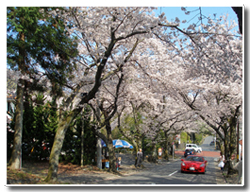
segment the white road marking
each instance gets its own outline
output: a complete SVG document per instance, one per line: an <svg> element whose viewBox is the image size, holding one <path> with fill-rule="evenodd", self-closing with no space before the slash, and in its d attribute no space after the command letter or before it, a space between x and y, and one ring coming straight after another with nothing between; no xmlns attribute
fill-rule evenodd
<svg viewBox="0 0 250 192"><path fill-rule="evenodd" d="M168 175L169 176L171 176L177 172L178 172L178 170Z"/></svg>

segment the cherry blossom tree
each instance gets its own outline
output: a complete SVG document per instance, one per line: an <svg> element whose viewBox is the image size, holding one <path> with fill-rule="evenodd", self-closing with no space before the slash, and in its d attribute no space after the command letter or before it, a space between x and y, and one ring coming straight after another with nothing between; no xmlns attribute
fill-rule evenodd
<svg viewBox="0 0 250 192"><path fill-rule="evenodd" d="M125 57L123 62L114 63L117 67L117 72L108 79L104 81L103 82L102 87L99 89L98 96L96 103L93 103L97 105L92 105L90 101L89 103L95 112L97 118L96 118L99 122L99 129L103 127L105 127L107 135L106 137L98 131L96 131L96 133L99 137L103 139L107 145L109 152L109 159L110 165L109 170L114 172L116 171L115 166L116 161L115 152L113 146L113 140L111 132L112 130L111 123L111 119L113 118L117 111L118 105L120 105L119 100L121 92L120 89L123 89L122 85L124 76L123 72L123 68L126 64L136 48L137 44L138 46L139 41L137 40L135 43L133 48L129 51L130 53ZM116 62L116 60L113 61Z"/></svg>
<svg viewBox="0 0 250 192"><path fill-rule="evenodd" d="M238 92L234 93L231 87L224 87L222 88L218 86L216 90L216 88L208 90L199 90L195 92L195 97L191 98L186 92L186 96L181 92L184 101L191 109L195 111L198 116L214 130L215 130L218 135L222 140L224 144L224 150L225 154L231 156L236 148L236 129L237 121L241 121L241 115L242 99L237 97L241 90L239 88Z"/></svg>
<svg viewBox="0 0 250 192"><path fill-rule="evenodd" d="M126 7L117 8L113 7L70 7L59 10L51 10L50 15L64 22L65 32L71 38L75 39L72 45L78 45L78 55L70 59L72 53L65 51L65 55L61 53L58 47L60 54L54 54L52 58L47 52L41 66L46 66L46 62L53 61L69 62L70 70L74 75L63 79L61 83L57 84L47 81L45 86L52 90L60 90L61 94L57 96L57 103L60 107L59 122L50 157L49 168L46 180L57 180L59 157L67 129L76 116L84 109L85 104L91 105L98 121L97 129L105 127L108 136L97 133L108 145L110 152L111 170L114 170L114 151L112 146L111 123L117 120L120 129L127 115L132 114L133 120L136 125L136 131L140 138L144 137L151 138L153 145L161 139L158 134L162 132L167 133L180 131L184 128L193 131L196 127L194 123L198 116L216 131L227 142L227 130L233 131L230 135L232 138L235 127L235 121L239 118L242 101L242 45L241 38L231 32L237 23L226 23L226 17L221 18L225 22L209 20L207 24L203 24L198 28L192 24L185 30L178 27L180 21L177 17L174 23L168 22L163 13L157 18L153 12L154 8ZM60 73L51 73L48 69L48 78L60 80ZM25 71L24 61L19 58L22 63L20 63L21 71ZM123 134L133 143L135 139L131 135ZM135 123L140 119L135 115L139 112L143 123ZM19 98L23 97L22 92L18 92ZM38 65L34 64L35 68L30 68L36 70ZM21 45L20 50L24 51ZM57 25L54 23L55 30Z"/></svg>
<svg viewBox="0 0 250 192"><path fill-rule="evenodd" d="M67 128L76 115L80 113L83 108L83 104L88 102L94 98L103 81L121 69L114 64L118 62L125 62L124 58L128 57L136 42L152 37L154 35L151 31L155 30L161 32L161 27L171 27L176 25L168 22L161 18L153 17L152 12L153 8L141 8L137 7L131 8L105 8L101 7L75 8L76 7L67 9L58 16L62 17L65 21L65 25L69 25L69 35L77 38L79 46L78 48L79 52L77 64L78 64L78 69L75 74L77 78L68 83L67 88L69 88L68 96L64 98L61 107L63 111L71 111L61 118L60 118L58 127L51 153L49 172L46 180L55 180L57 177L58 161L61 148Z"/></svg>
<svg viewBox="0 0 250 192"><path fill-rule="evenodd" d="M124 89L125 93L122 95L126 95L123 99L124 106L120 112L118 112L118 128L127 139L132 142L136 149L140 147L142 138L145 137L149 138L152 142L153 148L158 141L157 140L159 133L166 130L168 131L172 130L164 127L174 127L166 124L174 124L181 120L176 118L183 116L184 117L188 111L187 107L184 105L180 106L175 98L176 93L175 92L172 85L172 80L179 82L174 77L173 68L177 69L176 65L174 67L171 61L171 56L159 39L150 38L145 43L144 41L137 47L140 47L136 50L138 55L134 54L131 60L134 63L124 68L126 80L125 82L126 86ZM124 131L121 127L126 127L126 117L128 114L132 114L135 129L132 135L126 132L127 127ZM141 120L141 117L143 117L142 123L138 124L137 122ZM167 81L168 85L164 83L163 79ZM140 113L139 120L136 114ZM159 70L161 63L162 65L161 71ZM179 130L184 127L180 126ZM125 108L127 112L123 112ZM136 134L138 138L134 138ZM137 140L137 142L133 141Z"/></svg>
<svg viewBox="0 0 250 192"><path fill-rule="evenodd" d="M241 121L242 93L242 43L241 38L231 33L231 29L235 27L235 22L231 24L227 22L222 23L218 22L214 23L211 20L210 24L203 27L210 32L203 34L199 33L198 36L200 40L193 38L193 45L182 53L187 54L186 57L183 55L186 64L190 66L187 71L186 75L191 77L189 83L196 84L191 89L181 90L178 91L184 102L199 115L202 120L215 130L224 143L225 154L231 156L235 149L236 141L236 125L237 121ZM231 170L229 166L228 172L229 174ZM226 20L226 16L222 19Z"/></svg>
<svg viewBox="0 0 250 192"><path fill-rule="evenodd" d="M100 101L103 102L102 112L107 114L106 128L110 127L108 121L112 118L115 111L120 109L113 108L114 104L118 106L119 99L115 97L118 83L122 74L131 75L126 77L126 82L129 86L124 87L124 91L129 93L126 99L127 103L136 100L142 103L146 103L153 109L147 117L155 117L158 105L162 105L161 101L164 95L170 98L168 106L178 108L169 111L173 113L166 114L171 120L171 115L179 116L178 110L190 110L189 105L183 105L183 98L181 92L188 94L197 88L206 87L208 83L213 84L219 83L224 84L229 80L233 82L237 80L241 82L242 76L240 65L241 61L240 52L238 52L240 44L235 36L230 33L231 26L222 26L219 22L214 24L211 20L207 25L202 26L206 32L197 29L192 25L185 31L178 27L178 19L173 23L168 22L163 14L156 18L152 13L153 8L141 8L137 7L131 8L106 8L102 7L76 8L66 8L64 12L56 13L58 17L62 17L68 27L69 36L74 36L77 41L79 54L74 62L77 66L74 79L70 79L65 86L67 91L60 100L61 114L57 131L51 153L49 171L46 180L55 180L57 176L58 162L63 140L69 125L74 119L84 108L84 104L92 101L98 92L105 93L104 89L106 89L106 95L101 95ZM234 55L236 59L226 60L230 54ZM153 126L158 128L154 130L154 135L161 126ZM146 124L152 125L154 118L151 118L151 121ZM112 95L112 101L107 96ZM231 50L226 53L225 48ZM112 138L108 137L108 144ZM112 111L108 112L109 106ZM147 127L141 130L146 131ZM225 56L222 61L221 56ZM217 41L220 37L221 41ZM129 58L127 62L125 58Z"/></svg>
<svg viewBox="0 0 250 192"><path fill-rule="evenodd" d="M177 38L174 41L163 36L155 36L162 41L160 42L155 39L151 39L145 42L146 46L142 46L137 49L141 54L139 58L136 58L136 65L130 66L130 68L136 68L133 80L137 77L137 85L131 89L137 94L137 98L141 96L142 92L138 91L137 87L144 88L145 94L155 108L161 102L155 98L162 97L164 90L172 98L176 101L186 103L188 107L198 113L203 120L215 130L220 129L225 125L224 133L225 135L231 126L231 138L236 138L232 136L235 132L236 120L239 116L242 100L242 45L241 38L230 31L235 27L235 22L230 23L226 22L226 17L222 17L224 23L218 20L217 22L209 21L207 25L201 26L208 32L203 32L191 25L187 31L180 31L187 36L183 38ZM197 105L198 96L202 93L214 93L215 104L209 108L205 106L206 101L203 97ZM229 141L228 137L225 137L218 133L225 142ZM219 124L216 128L208 119ZM151 99L148 95L156 93L158 94ZM225 95L226 100L221 99L219 95ZM174 31L172 37L177 37ZM232 124L227 121L229 117ZM228 148L227 142L224 148ZM220 118L218 122L214 119ZM142 73L139 72L141 68Z"/></svg>

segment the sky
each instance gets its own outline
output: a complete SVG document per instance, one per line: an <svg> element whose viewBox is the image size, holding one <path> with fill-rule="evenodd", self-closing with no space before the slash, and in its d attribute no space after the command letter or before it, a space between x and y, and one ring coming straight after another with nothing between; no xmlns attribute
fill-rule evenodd
<svg viewBox="0 0 250 192"><path fill-rule="evenodd" d="M191 18L200 11L196 12L193 10L196 10L200 7L193 7L185 6L185 8L189 11L194 11L195 12L191 12L190 15L185 15L185 13L181 10L181 6L175 7L177 6L165 6L163 7L159 6L159 12L163 12L166 14L167 18L171 18L174 16L187 17L187 16ZM226 14L228 13L232 19L237 19L237 17L236 15L230 6L226 7L227 6L222 7L210 6L201 6L202 14L207 16L211 15L212 17L214 13L218 15Z"/></svg>
<svg viewBox="0 0 250 192"><path fill-rule="evenodd" d="M164 12L166 17L168 21L175 21L176 16L177 17L181 20L180 21L186 20L188 22L184 24L180 23L180 26L183 30L183 28L187 28L187 26L193 23L197 23L198 22L198 18L200 14L200 12L199 7L185 7L187 11L191 11L189 15L186 15L184 11L181 10L181 6L177 7L170 7L164 6L166 7L159 7L156 12L156 16ZM223 15L227 15L228 13L228 21L233 20L235 20L236 23L238 23L238 19L237 16L231 7L211 7L213 6L207 7L202 7L201 5L201 11L204 16L214 18L214 13L216 16L216 18L218 18ZM206 21L204 18L203 20L204 24ZM197 15L198 13L198 17Z"/></svg>

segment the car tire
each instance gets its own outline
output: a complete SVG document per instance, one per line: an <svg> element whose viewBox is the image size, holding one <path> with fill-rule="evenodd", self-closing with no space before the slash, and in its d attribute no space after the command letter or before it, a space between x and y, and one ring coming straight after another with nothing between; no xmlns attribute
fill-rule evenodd
<svg viewBox="0 0 250 192"><path fill-rule="evenodd" d="M201 151L199 150L196 152L201 153Z"/></svg>

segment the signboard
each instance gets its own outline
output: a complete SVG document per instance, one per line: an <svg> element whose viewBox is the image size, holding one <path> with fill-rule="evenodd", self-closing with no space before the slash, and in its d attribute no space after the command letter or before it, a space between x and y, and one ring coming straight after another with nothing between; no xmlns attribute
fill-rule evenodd
<svg viewBox="0 0 250 192"><path fill-rule="evenodd" d="M162 148L158 148L158 156L161 157L162 153Z"/></svg>

